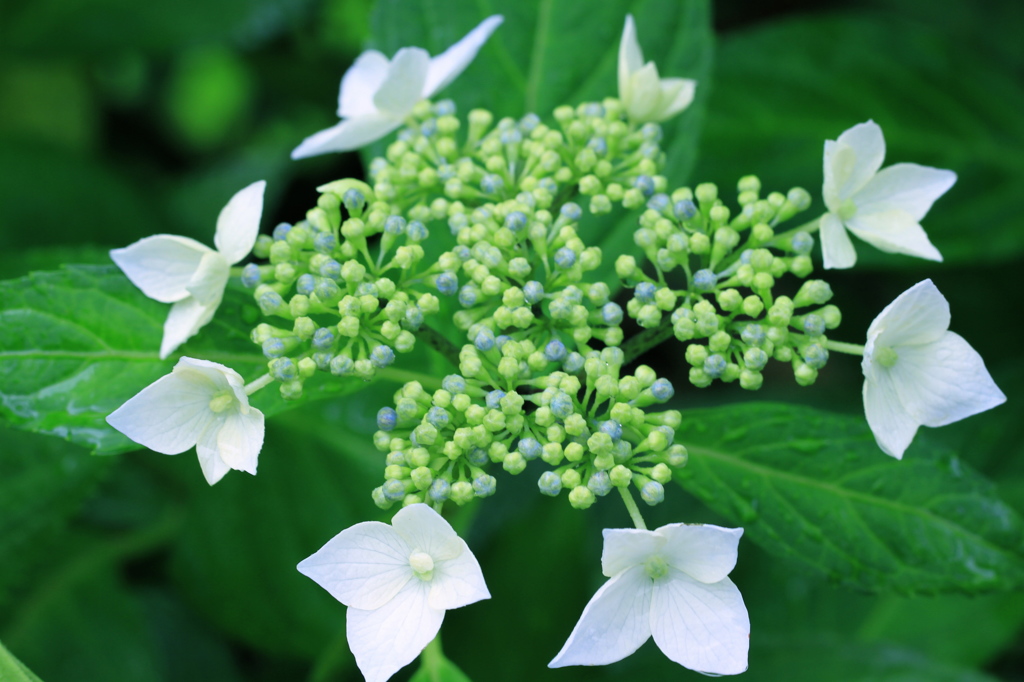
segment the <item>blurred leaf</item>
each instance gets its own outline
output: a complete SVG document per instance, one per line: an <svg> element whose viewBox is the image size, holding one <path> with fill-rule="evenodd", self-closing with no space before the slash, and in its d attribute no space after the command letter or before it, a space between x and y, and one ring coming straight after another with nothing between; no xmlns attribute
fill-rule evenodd
<svg viewBox="0 0 1024 682"><path fill-rule="evenodd" d="M178 58L169 86L167 106L174 126L187 144L199 149L205 149L218 145L231 135L236 134L248 110L253 90L252 78L244 62L235 52L219 46L211 46L187 51Z"/></svg>
<svg viewBox="0 0 1024 682"><path fill-rule="evenodd" d="M0 642L0 679L4 682L43 682L34 674L18 660Z"/></svg>
<svg viewBox="0 0 1024 682"><path fill-rule="evenodd" d="M466 675L438 649L432 649L433 644L428 644L428 648L421 657L422 662L418 669L410 678L410 682L472 682Z"/></svg>
<svg viewBox="0 0 1024 682"><path fill-rule="evenodd" d="M0 137L26 137L42 141L49 145L76 150L91 148L97 131L97 113L90 88L78 65L51 61L27 61L7 60L0 68Z"/></svg>
<svg viewBox="0 0 1024 682"><path fill-rule="evenodd" d="M941 199L922 223L948 262L1005 260L1024 252L1024 232L1018 227L1024 204L1018 185L1024 167L1024 95L1019 86L1019 73L984 48L921 23L878 14L785 19L736 33L721 42L716 73L716 87L702 149L701 180L710 179L731 188L742 173L757 173L770 190L802 185L818 197L821 184L822 145L856 123L873 118L884 129L887 143L886 165L908 161L957 171L960 181ZM911 259L879 253L867 246L857 249L867 263L889 267L910 267ZM985 31L972 36L979 45L989 40Z"/></svg>
<svg viewBox="0 0 1024 682"><path fill-rule="evenodd" d="M183 591L208 618L234 637L273 654L314 658L344 631L345 607L294 568L340 530L377 515L369 494L380 478L382 459L369 440L348 430L343 420L323 427L331 432L331 440L308 434L304 424L323 422L308 415L306 420L283 418L269 424L258 477L228 476L215 488L198 491L173 558L174 573ZM351 666L352 660L346 650L343 662ZM361 402L353 399L349 410Z"/></svg>
<svg viewBox="0 0 1024 682"><path fill-rule="evenodd" d="M50 583L48 590L33 601L30 608L20 611L14 625L8 627L6 638L11 647L18 651L27 664L48 682L109 682L113 680L130 680L134 682L162 682L153 643L148 635L139 605L121 583L108 562L91 565L80 565ZM54 650L59 641L59 654Z"/></svg>
<svg viewBox="0 0 1024 682"><path fill-rule="evenodd" d="M4 272L5 278L11 279L24 276L34 271L55 270L68 263L98 265L110 265L109 249L92 246L83 245L81 246L52 246L23 249L0 250L0 272Z"/></svg>
<svg viewBox="0 0 1024 682"><path fill-rule="evenodd" d="M51 438L16 431L0 425L0 438L5 446L0 451L0 558L0 608L8 605L14 592L28 581L33 571L48 560L54 544L58 542L70 516L76 512L107 468L109 461L88 457L86 452L75 446Z"/></svg>
<svg viewBox="0 0 1024 682"><path fill-rule="evenodd" d="M554 107L617 96L617 61L620 38L626 14L632 13L637 23L639 39L645 58L655 62L661 76L695 78L699 83L695 101L684 113L662 124L665 136L661 144L669 162L663 172L672 189L685 181L694 165L710 87L713 40L708 2L701 0L639 2L635 0L593 3L564 0L492 3L482 7L472 0L420 0L413 4L399 0L382 0L375 5L371 23L375 45L389 56L405 45L421 46L435 56L454 43L487 15L500 12L506 18L467 70L436 97L453 99L463 113L478 107L488 108L498 117L510 116L518 119L530 111L551 123ZM586 244L603 248L605 260L594 276L616 289L621 285L614 275L614 254L637 251L632 238L637 218L633 211L617 210L606 216L585 215L579 232ZM383 152L382 143L365 150L364 163ZM414 12L418 18L414 21L398 21L394 18ZM599 49L579 49L582 44Z"/></svg>
<svg viewBox="0 0 1024 682"><path fill-rule="evenodd" d="M788 557L843 584L867 590L925 594L958 591L968 593L1014 589L1024 583L1024 527L1019 516L996 496L993 486L946 451L932 447L921 436L900 462L880 452L868 427L860 418L834 415L807 408L760 403L687 411L676 436L690 451L689 465L676 473L681 486L746 530L751 538L772 553Z"/></svg>
<svg viewBox="0 0 1024 682"><path fill-rule="evenodd" d="M56 272L34 273L24 278L0 283L0 414L22 429L60 436L106 455L140 447L106 424L105 417L144 387L171 371L177 359L160 360L157 353L168 306L147 298L114 266L71 266ZM244 332L257 315L249 294L229 289L215 319L193 340L184 346L180 353L226 364L249 380L265 373L266 360ZM256 393L252 402L268 415L298 406L305 400L344 393L364 387L362 380L339 381L332 377L330 381L310 380L303 400L285 403L273 388Z"/></svg>

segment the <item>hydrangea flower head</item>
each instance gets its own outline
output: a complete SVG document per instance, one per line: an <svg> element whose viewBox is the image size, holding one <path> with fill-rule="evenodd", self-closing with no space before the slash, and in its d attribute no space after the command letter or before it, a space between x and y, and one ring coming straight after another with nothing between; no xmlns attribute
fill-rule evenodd
<svg viewBox="0 0 1024 682"><path fill-rule="evenodd" d="M446 610L461 607L490 597L478 563L467 545L438 513L426 504L412 504L401 509L394 517L391 525L379 522L362 522L342 531L315 553L298 564L298 570L315 581L348 608L347 617L347 638L357 663L367 682L384 682L418 655L439 631Z"/></svg>
<svg viewBox="0 0 1024 682"><path fill-rule="evenodd" d="M220 480L230 468L256 475L258 455L264 439L264 414L249 404L242 377L236 371L214 362L182 357L169 375L162 377L130 399L105 419L109 424L136 442L161 454L179 454L195 446L203 473L210 486Z"/></svg>
<svg viewBox="0 0 1024 682"><path fill-rule="evenodd" d="M370 50L360 55L342 78L337 115L342 119L340 123L307 137L291 154L294 160L326 153L358 149L384 136L400 127L419 101L431 97L452 82L470 63L493 32L503 21L503 16L495 15L486 19L458 42L433 59L427 51L418 47L401 48L390 61L380 51Z"/></svg>
<svg viewBox="0 0 1024 682"><path fill-rule="evenodd" d="M606 665L620 660L636 651L651 635L666 657L690 669L713 675L736 674L746 671L750 629L747 611L737 587L727 576L736 564L738 543L744 530L680 523L663 526L654 531L630 529L605 529L601 571L609 578L589 602L569 638L549 667L576 665Z"/></svg>
<svg viewBox="0 0 1024 682"><path fill-rule="evenodd" d="M147 296L160 302L173 304L165 323L160 355L163 360L210 321L220 304L230 273L230 267L245 258L251 251L258 235L266 182L258 181L237 192L219 213L214 240L216 251L191 238L162 234L146 237L124 248L111 250L110 256L127 277Z"/></svg>
<svg viewBox="0 0 1024 682"><path fill-rule="evenodd" d="M863 394L866 416L880 449L899 460L921 425L936 427L948 424L989 409L1005 402L1006 397L993 381L980 356L961 336L949 331L950 311L948 302L931 281L925 280L906 291L884 309L870 324L862 364L865 379Z"/></svg>
<svg viewBox="0 0 1024 682"><path fill-rule="evenodd" d="M885 154L885 143L881 128L871 120L846 130L834 141L825 141L823 198L829 212L822 217L820 225L824 268L850 268L856 263L856 252L847 231L885 252L904 254L941 262L942 256L929 240L919 221L923 219L935 201L955 183L957 176L953 171L938 169L911 163L900 163L880 170Z"/></svg>
<svg viewBox="0 0 1024 682"><path fill-rule="evenodd" d="M632 15L627 15L620 44L618 63L618 78L619 96L631 120L637 123L665 121L687 108L693 101L696 85L696 80L679 78L660 78L655 62L644 62L642 51L638 42L636 28Z"/></svg>

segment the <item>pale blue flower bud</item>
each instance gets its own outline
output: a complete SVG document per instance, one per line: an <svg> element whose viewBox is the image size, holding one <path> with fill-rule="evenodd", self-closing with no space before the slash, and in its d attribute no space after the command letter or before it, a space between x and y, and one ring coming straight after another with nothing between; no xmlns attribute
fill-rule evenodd
<svg viewBox="0 0 1024 682"><path fill-rule="evenodd" d="M612 326L619 325L623 319L623 309L616 303L610 302L601 307L601 317L605 324Z"/></svg>
<svg viewBox="0 0 1024 682"><path fill-rule="evenodd" d="M528 113L520 120L518 126L524 132L532 132L541 122L539 117L533 113Z"/></svg>
<svg viewBox="0 0 1024 682"><path fill-rule="evenodd" d="M797 232L791 239L792 250L798 254L804 255L808 254L813 250L814 244L814 239L808 232Z"/></svg>
<svg viewBox="0 0 1024 682"><path fill-rule="evenodd" d="M450 296L456 293L458 286L458 279L455 273L449 271L436 276L435 285L439 293Z"/></svg>
<svg viewBox="0 0 1024 682"><path fill-rule="evenodd" d="M323 302L334 301L340 298L342 294L339 288L335 282L329 279L319 279L314 288L314 294Z"/></svg>
<svg viewBox="0 0 1024 682"><path fill-rule="evenodd" d="M560 210L560 215L570 220L575 221L579 219L582 214L582 210L580 206L573 202L568 202L562 206Z"/></svg>
<svg viewBox="0 0 1024 682"><path fill-rule="evenodd" d="M338 355L331 360L329 369L331 373L337 376L343 376L348 375L354 372L354 361L349 355Z"/></svg>
<svg viewBox="0 0 1024 682"><path fill-rule="evenodd" d="M458 298L460 305L467 308L474 306L477 303L480 292L479 288L474 283L470 283L460 287Z"/></svg>
<svg viewBox="0 0 1024 682"><path fill-rule="evenodd" d="M490 351L495 345L495 337L492 331L488 327L483 327L478 331L473 340L474 346L480 351L485 352Z"/></svg>
<svg viewBox="0 0 1024 682"><path fill-rule="evenodd" d="M699 291L708 292L713 291L717 283L717 276L709 269L702 269L693 274L693 287Z"/></svg>
<svg viewBox="0 0 1024 682"><path fill-rule="evenodd" d="M442 382L442 388L447 391L453 394L456 394L465 392L467 386L466 381L462 376L455 374L445 376Z"/></svg>
<svg viewBox="0 0 1024 682"><path fill-rule="evenodd" d="M488 463L490 459L486 450L482 448L477 447L472 449L465 455L470 463L476 466L482 466Z"/></svg>
<svg viewBox="0 0 1024 682"><path fill-rule="evenodd" d="M495 194L501 192L504 188L504 179L500 176L496 174L486 174L481 180L481 190L486 194Z"/></svg>
<svg viewBox="0 0 1024 682"><path fill-rule="evenodd" d="M765 332L761 325L752 323L746 325L741 333L741 338L744 343L751 346L759 346L765 341Z"/></svg>
<svg viewBox="0 0 1024 682"><path fill-rule="evenodd" d="M810 343L801 350L801 355L808 366L814 370L818 370L824 367L827 363L829 356L827 349L819 343Z"/></svg>
<svg viewBox="0 0 1024 682"><path fill-rule="evenodd" d="M581 370L585 361L584 357L579 353L573 350L567 357L563 364L564 371L571 373L575 373Z"/></svg>
<svg viewBox="0 0 1024 682"><path fill-rule="evenodd" d="M640 489L640 495L644 502L652 506L656 505L664 501L664 486L656 481L649 481Z"/></svg>
<svg viewBox="0 0 1024 682"><path fill-rule="evenodd" d="M258 266L254 263L249 263L242 270L241 279L243 286L250 288L254 288L261 282L261 274Z"/></svg>
<svg viewBox="0 0 1024 682"><path fill-rule="evenodd" d="M557 496L562 491L562 481L560 476L553 471L546 471L538 478L538 487L540 492L545 495L553 497Z"/></svg>
<svg viewBox="0 0 1024 682"><path fill-rule="evenodd" d="M710 355L706 358L703 364L703 368L706 374L713 378L717 378L721 377L725 370L727 365L726 359L718 353Z"/></svg>
<svg viewBox="0 0 1024 682"><path fill-rule="evenodd" d="M409 240L413 242L421 242L427 239L429 235L429 231L423 223L419 221L414 220L409 222L406 228L406 233Z"/></svg>
<svg viewBox="0 0 1024 682"><path fill-rule="evenodd" d="M268 364L269 374L275 379L281 382L295 380L298 376L298 369L295 363L291 358L283 357L272 359Z"/></svg>
<svg viewBox="0 0 1024 682"><path fill-rule="evenodd" d="M563 342L558 339L553 339L547 343L544 350L544 354L547 359L551 361L561 361L567 356L567 350Z"/></svg>
<svg viewBox="0 0 1024 682"><path fill-rule="evenodd" d="M379 345L374 347L370 354L370 360L374 367L380 369L388 366L394 362L395 358L395 353L393 349L386 345Z"/></svg>
<svg viewBox="0 0 1024 682"><path fill-rule="evenodd" d="M633 180L633 186L639 189L646 198L650 197L654 194L655 186L653 179L649 176L645 175L641 175Z"/></svg>
<svg viewBox="0 0 1024 682"><path fill-rule="evenodd" d="M750 348L743 354L743 361L745 366L750 369L757 371L761 370L767 363L769 356L763 349L757 348Z"/></svg>
<svg viewBox="0 0 1024 682"><path fill-rule="evenodd" d="M601 423L599 429L601 432L610 436L613 442L617 442L621 439L623 431L621 423L615 420L608 420Z"/></svg>
<svg viewBox="0 0 1024 682"><path fill-rule="evenodd" d="M350 213L356 213L361 212L365 206L366 202L365 196L358 190L354 188L348 189L342 197L342 201L346 209Z"/></svg>
<svg viewBox="0 0 1024 682"><path fill-rule="evenodd" d="M312 358L319 370L324 371L330 371L330 364L334 356L329 353L323 352L313 353Z"/></svg>
<svg viewBox="0 0 1024 682"><path fill-rule="evenodd" d="M809 336L820 336L824 334L826 326L823 318L816 314L809 314L804 316L803 325L804 332Z"/></svg>
<svg viewBox="0 0 1024 682"><path fill-rule="evenodd" d="M436 102L433 106L433 112L438 116L447 116L456 114L457 108L456 103L450 99L446 99Z"/></svg>
<svg viewBox="0 0 1024 682"><path fill-rule="evenodd" d="M598 471L591 475L587 483L587 487L597 496L605 496L611 491L612 485L610 476L607 471Z"/></svg>
<svg viewBox="0 0 1024 682"><path fill-rule="evenodd" d="M430 118L422 122L420 126L420 132L425 137L432 137L437 131L437 122L435 118Z"/></svg>
<svg viewBox="0 0 1024 682"><path fill-rule="evenodd" d="M570 269L576 262L577 256L574 250L567 247L562 247L555 252L554 259L556 266L563 269Z"/></svg>
<svg viewBox="0 0 1024 682"><path fill-rule="evenodd" d="M292 225L285 223L279 223L274 229L272 234L274 240L279 241L285 240L289 231L292 229Z"/></svg>
<svg viewBox="0 0 1024 682"><path fill-rule="evenodd" d="M307 273L300 276L299 277L296 282L296 289L297 293L308 296L313 293L316 284L316 280L313 275Z"/></svg>
<svg viewBox="0 0 1024 682"><path fill-rule="evenodd" d="M319 253L324 254L330 254L337 248L338 244L337 238L331 233L319 233L314 238L314 250Z"/></svg>
<svg viewBox="0 0 1024 682"><path fill-rule="evenodd" d="M658 193L653 196L650 199L647 203L647 208L660 212L664 212L668 207L671 201L668 195L664 193Z"/></svg>
<svg viewBox="0 0 1024 682"><path fill-rule="evenodd" d="M506 392L499 389L495 389L487 393L485 397L485 403L489 409L500 409L501 405L500 404L501 399L506 396Z"/></svg>
<svg viewBox="0 0 1024 682"><path fill-rule="evenodd" d="M570 397L565 393L560 391L553 397L549 406L552 413L559 419L566 419L574 413L574 406Z"/></svg>
<svg viewBox="0 0 1024 682"><path fill-rule="evenodd" d="M502 334L495 337L495 345L498 350L501 350L507 342L511 340L511 337L505 334Z"/></svg>
<svg viewBox="0 0 1024 682"><path fill-rule="evenodd" d="M389 479L383 484L382 488L384 496L387 500L394 502L403 499L406 493L404 484L402 481L395 479Z"/></svg>
<svg viewBox="0 0 1024 682"><path fill-rule="evenodd" d="M403 234L406 228L407 223L404 217L396 215L391 215L386 220L384 224L384 231L385 233L397 236Z"/></svg>
<svg viewBox="0 0 1024 682"><path fill-rule="evenodd" d="M676 202L673 207L676 218L681 221L690 220L697 214L698 210L693 200L685 199Z"/></svg>
<svg viewBox="0 0 1024 682"><path fill-rule="evenodd" d="M404 323L408 328L414 331L418 330L424 321L424 316L422 311L417 307L411 307L406 310Z"/></svg>
<svg viewBox="0 0 1024 682"><path fill-rule="evenodd" d="M433 406L427 413L425 417L426 421L438 429L441 429L448 425L450 418L449 413L441 407Z"/></svg>
<svg viewBox="0 0 1024 682"><path fill-rule="evenodd" d="M496 479L492 476L484 474L475 478L472 482L473 489L477 497L486 497L494 494L496 487Z"/></svg>
<svg viewBox="0 0 1024 682"><path fill-rule="evenodd" d="M427 494L430 500L435 503L443 502L449 498L450 494L450 484L447 480L438 478L433 480Z"/></svg>
<svg viewBox="0 0 1024 682"><path fill-rule="evenodd" d="M500 133L500 141L506 145L518 143L522 141L522 132L517 129L510 129L512 130L507 130Z"/></svg>
<svg viewBox="0 0 1024 682"><path fill-rule="evenodd" d="M327 328L318 328L313 335L312 343L313 347L322 350L327 350L332 347L336 340L336 336L332 330Z"/></svg>
<svg viewBox="0 0 1024 682"><path fill-rule="evenodd" d="M396 411L399 420L406 421L420 418L421 412L420 408L416 401L409 398L400 398L396 403Z"/></svg>
<svg viewBox="0 0 1024 682"><path fill-rule="evenodd" d="M383 407L378 411L376 419L377 429L384 431L390 431L394 429L397 422L397 412L391 407Z"/></svg>
<svg viewBox="0 0 1024 682"><path fill-rule="evenodd" d="M595 137L590 139L587 144L587 148L591 149L594 153L600 156L607 154L608 148L606 140L602 137Z"/></svg>
<svg viewBox="0 0 1024 682"><path fill-rule="evenodd" d="M635 297L644 303L653 303L656 290L655 284L648 282L639 282L635 289Z"/></svg>
<svg viewBox="0 0 1024 682"><path fill-rule="evenodd" d="M285 306L283 298L275 291L267 291L260 295L257 301L259 308L264 315L270 315L274 313Z"/></svg>
<svg viewBox="0 0 1024 682"><path fill-rule="evenodd" d="M278 358L285 354L287 350L283 341L278 338L271 338L266 340L261 344L263 353L268 359Z"/></svg>
<svg viewBox="0 0 1024 682"><path fill-rule="evenodd" d="M448 223L452 234L456 234L463 228L468 227L469 223L469 217L461 213L456 213L449 218Z"/></svg>
<svg viewBox="0 0 1024 682"><path fill-rule="evenodd" d="M651 393L657 401L662 402L670 400L674 395L674 388L669 380L664 378L659 378L653 382L650 388Z"/></svg>

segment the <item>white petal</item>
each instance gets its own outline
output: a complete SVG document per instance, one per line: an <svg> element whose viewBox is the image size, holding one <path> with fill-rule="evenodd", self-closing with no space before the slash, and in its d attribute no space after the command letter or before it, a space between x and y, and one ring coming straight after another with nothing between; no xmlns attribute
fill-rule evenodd
<svg viewBox="0 0 1024 682"><path fill-rule="evenodd" d="M869 356L865 355L863 364L865 375L863 397L866 418L878 445L887 454L900 460L912 441L919 425L906 411L898 395L891 376L884 368L872 366Z"/></svg>
<svg viewBox="0 0 1024 682"><path fill-rule="evenodd" d="M226 259L218 252L210 252L203 257L198 268L187 286L188 291L195 300L206 306L218 307L225 291L230 274L230 266Z"/></svg>
<svg viewBox="0 0 1024 682"><path fill-rule="evenodd" d="M673 78L663 78L661 82L661 102L662 110L658 118L659 122L664 121L674 116L688 107L694 99L697 82L691 79Z"/></svg>
<svg viewBox="0 0 1024 682"><path fill-rule="evenodd" d="M457 539L462 546L462 551L457 557L436 562L429 597L430 606L437 609L450 609L462 607L490 597L481 569L474 555L464 541Z"/></svg>
<svg viewBox="0 0 1024 682"><path fill-rule="evenodd" d="M911 163L899 163L881 170L853 197L859 211L865 213L872 213L895 209L899 209L911 215L916 222L923 219L935 201L951 188L958 176L952 171L934 168Z"/></svg>
<svg viewBox="0 0 1024 682"><path fill-rule="evenodd" d="M263 206L266 182L261 180L253 183L237 192L222 209L218 217L214 241L217 249L229 264L235 264L247 256L251 251L258 235Z"/></svg>
<svg viewBox="0 0 1024 682"><path fill-rule="evenodd" d="M951 316L948 302L930 279L925 279L904 292L891 303L873 320L868 329L867 351L873 352L875 346L888 347L926 344L942 338L949 328Z"/></svg>
<svg viewBox="0 0 1024 682"><path fill-rule="evenodd" d="M291 152L291 158L295 160L332 152L340 152L358 149L383 137L402 125L402 119L385 114L378 114L356 117L344 120L332 127L318 132L308 137Z"/></svg>
<svg viewBox="0 0 1024 682"><path fill-rule="evenodd" d="M587 605L564 646L547 667L554 668L572 665L604 665L618 661L635 652L651 635L651 612L653 585L642 566L635 566L613 577L602 586Z"/></svg>
<svg viewBox="0 0 1024 682"><path fill-rule="evenodd" d="M347 613L347 634L349 646L364 677L367 682L384 682L400 669L414 660L439 631L445 611L431 608L427 602L427 584L414 578L391 601L374 610L349 609Z"/></svg>
<svg viewBox="0 0 1024 682"><path fill-rule="evenodd" d="M846 226L855 235L879 249L886 252L903 254L940 262L942 258L941 254L931 243L922 227L911 215L901 210L889 210L876 213L864 214L859 212L847 221Z"/></svg>
<svg viewBox="0 0 1024 682"><path fill-rule="evenodd" d="M298 570L315 581L339 601L348 606L363 609L376 609L391 601L410 580L421 583L414 575L408 560L412 549L391 526L378 522L363 522L344 530L330 540L318 551L298 564Z"/></svg>
<svg viewBox="0 0 1024 682"><path fill-rule="evenodd" d="M219 304L219 300L213 305L205 305L190 297L172 305L164 325L164 331L160 351L160 358L165 359L182 344L197 333L201 328L211 320Z"/></svg>
<svg viewBox="0 0 1024 682"><path fill-rule="evenodd" d="M826 213L820 219L820 228L823 262L825 269L843 269L852 267L856 262L856 251L844 226L837 216L831 213Z"/></svg>
<svg viewBox="0 0 1024 682"><path fill-rule="evenodd" d="M264 439L264 415L257 409L251 408L244 414L237 412L227 415L216 436L217 449L220 459L231 468L255 475L257 471L257 463Z"/></svg>
<svg viewBox="0 0 1024 682"><path fill-rule="evenodd" d="M208 407L214 392L209 384L196 382L173 372L149 385L105 418L109 424L136 442L161 454L178 454L192 448L204 432L215 419L215 415Z"/></svg>
<svg viewBox="0 0 1024 682"><path fill-rule="evenodd" d="M640 69L632 73L630 77L629 96L624 103L630 119L636 122L647 122L657 120L662 108L661 91L661 82L656 66L653 62L649 62Z"/></svg>
<svg viewBox="0 0 1024 682"><path fill-rule="evenodd" d="M208 382L213 393L244 386L244 380L236 371L222 364L211 361L182 356L178 361L173 370L174 374L186 377L197 383ZM247 399L243 402L247 404Z"/></svg>
<svg viewBox="0 0 1024 682"><path fill-rule="evenodd" d="M418 550L429 554L435 562L453 559L462 554L465 545L448 522L427 504L414 504L402 508L392 519L392 525L414 551Z"/></svg>
<svg viewBox="0 0 1024 682"><path fill-rule="evenodd" d="M658 528L656 532L666 538L662 554L671 566L704 583L715 583L726 577L734 568L737 560L738 544L743 532L743 528L726 528L713 525L692 525L677 523Z"/></svg>
<svg viewBox="0 0 1024 682"><path fill-rule="evenodd" d="M619 97L624 103L630 99L630 76L644 65L643 56L638 40L635 23L632 15L627 14L625 21L618 57L618 77Z"/></svg>
<svg viewBox="0 0 1024 682"><path fill-rule="evenodd" d="M398 51L390 63L387 76L373 97L374 106L381 112L403 120L411 111L417 102L424 98L423 93L430 61L429 54L421 48L409 47Z"/></svg>
<svg viewBox="0 0 1024 682"><path fill-rule="evenodd" d="M604 543L601 561L603 574L609 577L614 576L633 566L641 565L649 558L660 551L665 543L665 537L653 531L634 529L603 529L603 535Z"/></svg>
<svg viewBox="0 0 1024 682"><path fill-rule="evenodd" d="M668 658L692 670L714 675L739 674L747 669L750 627L747 611L737 587L727 578L712 584L699 583L680 571L672 571L666 578L655 581L651 609L651 630L657 645Z"/></svg>
<svg viewBox="0 0 1024 682"><path fill-rule="evenodd" d="M885 143L881 128L870 120L864 123L858 124L843 132L836 141L838 151L833 160L834 181L840 198L847 199L864 187L880 168L884 160L885 152ZM848 156L845 147L852 151L852 157Z"/></svg>
<svg viewBox="0 0 1024 682"><path fill-rule="evenodd" d="M980 355L960 336L952 332L946 332L939 340L926 345L899 347L897 363L890 370L899 397L909 415L918 423L932 427L943 426L987 410L1005 402L1006 398L993 381Z"/></svg>
<svg viewBox="0 0 1024 682"><path fill-rule="evenodd" d="M232 468L222 459L217 443L217 435L223 418L218 415L216 419L200 437L196 447L199 462L205 478L210 486L218 482Z"/></svg>
<svg viewBox="0 0 1024 682"><path fill-rule="evenodd" d="M493 15L484 20L464 37L441 54L431 59L422 94L423 98L429 98L442 90L464 71L476 56L479 50L503 21L503 17L499 15Z"/></svg>
<svg viewBox="0 0 1024 682"><path fill-rule="evenodd" d="M164 303L172 303L183 299L189 295L186 286L199 266L204 255L213 252L210 248L190 238L164 234L147 237L123 248L110 251L111 258L132 282L148 297Z"/></svg>
<svg viewBox="0 0 1024 682"><path fill-rule="evenodd" d="M385 55L375 50L362 52L344 75L341 81L339 96L338 116L342 118L360 117L377 113L373 103L373 95L385 80L390 62Z"/></svg>

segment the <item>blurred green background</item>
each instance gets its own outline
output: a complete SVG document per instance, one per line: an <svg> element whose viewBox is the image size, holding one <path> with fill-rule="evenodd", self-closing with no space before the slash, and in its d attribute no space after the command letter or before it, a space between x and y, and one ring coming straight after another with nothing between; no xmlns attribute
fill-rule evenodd
<svg viewBox="0 0 1024 682"><path fill-rule="evenodd" d="M141 452L101 459L59 440L0 427L0 640L46 682L360 680L344 642L344 609L293 567L344 526L379 515L368 497L382 466L369 441L374 413L395 387L384 385L351 399L320 403L272 421L257 479L234 473L212 489L204 485L191 453L174 459ZM0 269L4 280L69 262L107 263L106 251L160 231L209 241L216 214L235 190L261 177L269 182L264 228L299 217L315 202L318 183L362 173L359 156L347 153L292 163L287 154L303 137L334 123L338 80L371 36L369 27L420 20L420 2L374 6L363 0L7 0L0 9ZM845 317L839 337L856 342L876 312L913 283L930 276L951 302L954 328L981 352L1009 404L941 431L937 438L994 481L1005 500L1024 512L1024 423L1017 417L1024 390L1018 279L1024 252L1024 41L1024 5L1015 0L985 2L908 0L714 2L715 54L702 138L693 174L672 184L711 180L730 190L738 176L756 172L768 190L801 185L819 194L822 141L869 117L882 124L888 143L887 163L907 160L957 170L960 180L924 223L947 262L939 266L861 249L858 270L828 276ZM839 590L744 541L734 578L746 598L753 623L750 680L1024 680L1024 594L914 599ZM699 679L665 659L651 643L621 664L595 669L546 669L602 577L599 573L600 529L629 523L621 506L606 502L583 514L536 494L532 477L505 478L468 535L492 590L493 600L447 614L444 649L474 680ZM812 389L798 389L786 371L766 378L767 388L754 397L732 386L696 391L674 375L681 407L755 398L794 401L859 414L860 363L837 356ZM675 521L722 521L676 488L647 520L652 527ZM657 368L681 368L678 348L665 346L645 360ZM504 4L482 2L481 18Z"/></svg>

